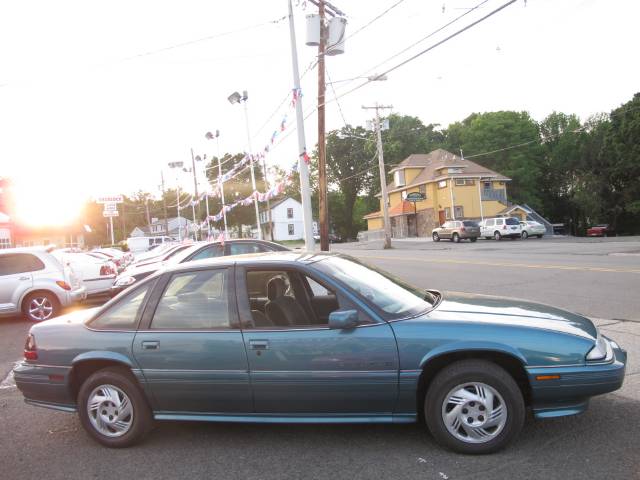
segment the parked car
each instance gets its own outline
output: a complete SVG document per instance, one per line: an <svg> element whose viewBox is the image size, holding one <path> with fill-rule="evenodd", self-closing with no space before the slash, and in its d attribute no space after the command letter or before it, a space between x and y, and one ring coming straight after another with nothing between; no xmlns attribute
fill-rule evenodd
<svg viewBox="0 0 640 480"><path fill-rule="evenodd" d="M140 258L138 258L127 268L135 268L143 266L152 263L158 262L165 261L182 251L189 248L194 244L191 242L187 243L175 244L167 244L169 248L164 248L158 251L146 252L149 253L156 252L156 254L152 256Z"/></svg>
<svg viewBox="0 0 640 480"><path fill-rule="evenodd" d="M590 227L587 231L587 236L592 237L605 237L615 236L616 234L615 230L608 224L600 224L602 225L597 225Z"/></svg>
<svg viewBox="0 0 640 480"><path fill-rule="evenodd" d="M29 320L34 322L46 320L57 316L63 308L85 299L87 294L85 287L70 265L63 265L51 252L52 248L36 248L16 248L0 250L0 316L17 315L21 313Z"/></svg>
<svg viewBox="0 0 640 480"><path fill-rule="evenodd" d="M414 423L424 415L428 428L440 444L462 453L492 453L513 442L522 428L527 408L539 419L573 415L586 410L589 397L617 390L623 384L627 353L600 332L588 318L567 311L526 301L421 290L344 255L273 252L177 264L148 278L98 309L79 311L63 318L32 326L26 340L24 360L14 368L14 378L27 403L79 414L81 423L90 436L107 447L126 447L140 440L151 428L154 420L189 420L279 423Z"/></svg>
<svg viewBox="0 0 640 480"><path fill-rule="evenodd" d="M150 275L159 269L167 265L177 264L197 260L228 255L233 255L274 251L288 251L288 248L276 243L262 240L238 239L233 240L228 240L223 243L217 242L200 242L190 245L189 248L182 250L165 260L160 259L155 262L147 262L143 265L133 266L125 271L117 277L112 288L112 295L114 296L126 289L136 282Z"/></svg>
<svg viewBox="0 0 640 480"><path fill-rule="evenodd" d="M101 295L110 293L117 274L117 270L116 266L111 260L101 259L83 252L78 252L67 249L56 249L51 252L63 265L67 264L70 265L81 280L86 288L87 296Z"/></svg>
<svg viewBox="0 0 640 480"><path fill-rule="evenodd" d="M521 238L526 239L531 236L536 236L541 239L546 232L546 227L542 224L538 222L534 221L527 220L527 221L520 221L521 229Z"/></svg>
<svg viewBox="0 0 640 480"><path fill-rule="evenodd" d="M148 251L152 247L165 243L175 241L171 237L165 236L146 236L144 237L131 237L127 239L127 245L129 249L132 253L136 254Z"/></svg>
<svg viewBox="0 0 640 480"><path fill-rule="evenodd" d="M447 221L442 226L435 228L432 232L432 239L437 242L441 239L449 239L454 242L458 243L460 240L467 239L474 243L480 235L480 230L479 226L476 222L468 220L463 220L461 221Z"/></svg>
<svg viewBox="0 0 640 480"><path fill-rule="evenodd" d="M120 251L115 249L108 249L103 248L99 249L95 249L88 253L99 258L106 258L112 261L116 266L118 273L122 272L130 263L129 258L125 256L125 252Z"/></svg>
<svg viewBox="0 0 640 480"><path fill-rule="evenodd" d="M515 217L497 217L495 218L487 218L480 222L480 226L481 236L487 239L493 238L496 240L500 240L503 238L510 238L512 239L521 238L522 229L521 228L519 219Z"/></svg>

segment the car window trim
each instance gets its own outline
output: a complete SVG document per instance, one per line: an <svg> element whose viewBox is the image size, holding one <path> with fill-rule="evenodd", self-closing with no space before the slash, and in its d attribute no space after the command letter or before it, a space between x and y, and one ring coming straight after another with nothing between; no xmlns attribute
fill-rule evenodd
<svg viewBox="0 0 640 480"><path fill-rule="evenodd" d="M143 318L144 320L140 324L139 332L179 332L183 333L204 332L231 332L240 330L240 325L237 307L234 301L235 297L235 287L234 276L235 265L231 265L208 267L210 266L162 273L159 282L154 286L153 297L153 301L146 304ZM152 320L161 299L171 279L176 275L188 274L190 272L209 271L211 270L226 270L227 274L227 300L229 315L230 328L220 327L216 327L208 329L184 329L172 327L173 328L151 328Z"/></svg>

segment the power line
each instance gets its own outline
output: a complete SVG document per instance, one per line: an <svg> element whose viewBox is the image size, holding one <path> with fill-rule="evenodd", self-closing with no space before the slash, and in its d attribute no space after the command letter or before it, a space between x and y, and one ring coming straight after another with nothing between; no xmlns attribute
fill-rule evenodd
<svg viewBox="0 0 640 480"><path fill-rule="evenodd" d="M341 106L339 100L338 102L337 94L333 85L330 74L328 70L329 69L325 67L325 71L328 79L329 79L329 84L333 93L340 115L342 118L345 128L349 127L348 126L348 122L347 122L345 117Z"/></svg>

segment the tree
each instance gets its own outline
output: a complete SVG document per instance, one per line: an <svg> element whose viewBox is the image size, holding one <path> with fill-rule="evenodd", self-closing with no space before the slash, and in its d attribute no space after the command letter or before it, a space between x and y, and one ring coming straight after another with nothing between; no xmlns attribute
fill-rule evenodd
<svg viewBox="0 0 640 480"><path fill-rule="evenodd" d="M533 208L540 208L541 204L539 185L543 152L539 140L539 127L527 112L499 111L484 113L474 113L461 122L452 123L446 130L445 146L447 150L457 153L462 149L465 157L512 179L509 185L510 195L514 202L530 204ZM515 145L522 145L517 148L507 148ZM474 154L483 154L476 159Z"/></svg>

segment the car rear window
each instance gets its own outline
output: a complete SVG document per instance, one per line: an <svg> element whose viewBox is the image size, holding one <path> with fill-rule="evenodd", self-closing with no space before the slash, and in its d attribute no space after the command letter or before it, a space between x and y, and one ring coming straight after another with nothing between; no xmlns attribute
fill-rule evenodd
<svg viewBox="0 0 640 480"><path fill-rule="evenodd" d="M520 223L520 221L518 219L514 218L507 218L505 221L506 224L509 225L519 225Z"/></svg>
<svg viewBox="0 0 640 480"><path fill-rule="evenodd" d="M32 254L19 253L0 256L0 275L9 275L35 271L44 269L46 267L39 258Z"/></svg>
<svg viewBox="0 0 640 480"><path fill-rule="evenodd" d="M471 221L464 221L462 222L465 227L476 227L479 225L475 222Z"/></svg>

